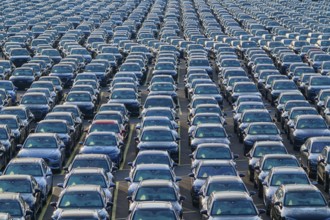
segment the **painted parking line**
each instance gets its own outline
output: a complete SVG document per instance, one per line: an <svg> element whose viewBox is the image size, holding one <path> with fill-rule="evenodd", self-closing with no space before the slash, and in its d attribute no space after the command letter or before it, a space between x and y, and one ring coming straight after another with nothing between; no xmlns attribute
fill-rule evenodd
<svg viewBox="0 0 330 220"><path fill-rule="evenodd" d="M114 220L116 219L116 212L117 202L118 196L119 182L117 181L116 183L116 187L114 193L113 205L112 210L112 214L111 219Z"/></svg>
<svg viewBox="0 0 330 220"><path fill-rule="evenodd" d="M127 156L128 150L130 146L131 141L133 133L133 128L134 130L135 126L131 124L130 127L130 132L128 138L128 140L126 144L124 153L123 157L123 161L120 167L120 171L121 170L123 169L126 162L126 158Z"/></svg>
<svg viewBox="0 0 330 220"><path fill-rule="evenodd" d="M180 99L178 97L177 102L178 100L178 105L179 109L178 107L179 111L179 115L182 115L181 104L180 103Z"/></svg>

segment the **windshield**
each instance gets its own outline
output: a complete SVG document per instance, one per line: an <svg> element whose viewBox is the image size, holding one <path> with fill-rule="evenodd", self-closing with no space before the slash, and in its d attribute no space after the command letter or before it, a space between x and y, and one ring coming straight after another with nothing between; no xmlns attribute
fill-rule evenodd
<svg viewBox="0 0 330 220"><path fill-rule="evenodd" d="M195 158L198 159L232 159L232 154L229 148L225 147L200 147L202 148L197 148L197 150Z"/></svg>
<svg viewBox="0 0 330 220"><path fill-rule="evenodd" d="M270 146L272 145L268 145L264 146L259 146L255 148L254 152L253 157L259 158L267 154L287 154L286 148L282 146L276 146L278 145Z"/></svg>
<svg viewBox="0 0 330 220"><path fill-rule="evenodd" d="M238 85L234 87L234 92L244 92L242 93L247 92L258 92L258 91L255 85L249 85L245 84L243 85Z"/></svg>
<svg viewBox="0 0 330 220"><path fill-rule="evenodd" d="M168 83L156 83L152 85L151 90L152 91L174 91L174 86L172 84Z"/></svg>
<svg viewBox="0 0 330 220"><path fill-rule="evenodd" d="M271 124L273 125L254 125L250 126L248 133L250 135L278 135L279 133L279 132L276 126L276 125Z"/></svg>
<svg viewBox="0 0 330 220"><path fill-rule="evenodd" d="M90 95L86 95L86 93L69 93L66 99L67 101L72 102L91 102L92 100Z"/></svg>
<svg viewBox="0 0 330 220"><path fill-rule="evenodd" d="M327 126L324 120L320 118L314 119L310 118L308 119L300 119L297 124L297 129L327 129Z"/></svg>
<svg viewBox="0 0 330 220"><path fill-rule="evenodd" d="M171 172L168 170L137 170L133 178L133 182L139 182L144 180L155 179L169 180L174 181Z"/></svg>
<svg viewBox="0 0 330 220"><path fill-rule="evenodd" d="M79 185L91 184L92 185L98 185L102 187L102 188L106 188L107 186L105 178L103 175L97 174L87 173L89 174L74 174L70 175L69 179L67 180L66 187L68 186Z"/></svg>
<svg viewBox="0 0 330 220"><path fill-rule="evenodd" d="M206 196L209 196L214 192L233 191L246 192L246 188L243 182L213 182L215 183L210 183L207 190Z"/></svg>
<svg viewBox="0 0 330 220"><path fill-rule="evenodd" d="M9 136L8 138L8 132L4 129L0 129L0 140L8 140Z"/></svg>
<svg viewBox="0 0 330 220"><path fill-rule="evenodd" d="M114 123L110 124L112 123L101 123L99 124L93 124L91 127L89 132L99 132L97 131L103 132L101 131L109 132L120 133L120 130L118 124Z"/></svg>
<svg viewBox="0 0 330 220"><path fill-rule="evenodd" d="M269 113L247 113L249 114L245 114L242 120L242 122L271 122L272 120L272 119Z"/></svg>
<svg viewBox="0 0 330 220"><path fill-rule="evenodd" d="M19 69L15 70L12 74L14 76L33 76L33 70L27 69Z"/></svg>
<svg viewBox="0 0 330 220"><path fill-rule="evenodd" d="M95 208L99 209L103 208L104 205L101 196L98 192L89 192L79 191L77 192L73 192L65 193L61 199L59 203L59 208L69 209L74 208Z"/></svg>
<svg viewBox="0 0 330 220"><path fill-rule="evenodd" d="M207 123L220 124L221 122L220 117L218 116L195 116L193 120L192 126L193 125L197 125L205 123Z"/></svg>
<svg viewBox="0 0 330 220"><path fill-rule="evenodd" d="M26 114L24 110L20 110L8 109L3 109L0 113L1 114L13 115L17 115L21 120L23 120L27 119Z"/></svg>
<svg viewBox="0 0 330 220"><path fill-rule="evenodd" d="M276 82L275 81L274 86L273 88L277 90L286 90L284 89L288 90L288 89L290 90L297 89L297 88L294 82L288 81L290 82L286 82L282 81L280 82Z"/></svg>
<svg viewBox="0 0 330 220"><path fill-rule="evenodd" d="M221 127L201 127L197 129L195 135L196 138L223 138L227 137L227 136L223 128Z"/></svg>
<svg viewBox="0 0 330 220"><path fill-rule="evenodd" d="M18 129L18 124L16 120L15 119L11 119L7 118L9 119L4 118L0 118L0 124L5 124L11 129Z"/></svg>
<svg viewBox="0 0 330 220"><path fill-rule="evenodd" d="M53 137L30 137L28 138L27 138L24 144L24 148L55 148L59 147L57 145L56 139Z"/></svg>
<svg viewBox="0 0 330 220"><path fill-rule="evenodd" d="M135 196L135 201L177 201L176 193L175 192L173 188L169 187L140 187L137 192Z"/></svg>
<svg viewBox="0 0 330 220"><path fill-rule="evenodd" d="M139 155L136 159L135 163L137 164L135 165L144 164L161 164L170 165L170 162L168 157L164 155L150 154L151 155L145 154L141 155Z"/></svg>
<svg viewBox="0 0 330 220"><path fill-rule="evenodd" d="M147 98L145 105L145 108L158 107L165 107L174 108L174 104L172 100L173 99L163 98Z"/></svg>
<svg viewBox="0 0 330 220"><path fill-rule="evenodd" d="M138 210L134 212L133 220L142 220L140 219L147 220L156 220L154 219L161 220L172 220L176 219L176 217L173 211L169 209L168 210L162 209L152 209L148 210L144 209L136 209Z"/></svg>
<svg viewBox="0 0 330 220"><path fill-rule="evenodd" d="M95 158L91 159L78 159L74 160L73 164L72 165L71 169L78 168L89 168L91 167L102 168L107 172L109 172L110 167L107 161L103 159L98 159Z"/></svg>
<svg viewBox="0 0 330 220"><path fill-rule="evenodd" d="M111 147L112 146L116 146L117 144L116 137L113 135L89 135L86 140L84 144L84 145L89 147L96 146L107 146Z"/></svg>
<svg viewBox="0 0 330 220"><path fill-rule="evenodd" d="M311 85L321 86L324 85L330 85L330 77L312 77L311 80Z"/></svg>
<svg viewBox="0 0 330 220"><path fill-rule="evenodd" d="M272 186L279 186L283 184L305 184L309 185L310 183L310 182L306 174L302 174L296 173L298 174L286 173L278 173L280 174L275 174L272 176L271 185Z"/></svg>
<svg viewBox="0 0 330 220"><path fill-rule="evenodd" d="M19 202L18 201L6 200L1 200L0 205L0 212L7 213L8 213L12 216L19 217L23 216L21 206Z"/></svg>
<svg viewBox="0 0 330 220"><path fill-rule="evenodd" d="M218 89L214 86L197 86L194 91L194 94L219 94L219 93Z"/></svg>
<svg viewBox="0 0 330 220"><path fill-rule="evenodd" d="M330 146L330 141L326 142L328 141L314 141L312 145L311 146L311 153L319 153L317 154L321 153L325 146Z"/></svg>
<svg viewBox="0 0 330 220"><path fill-rule="evenodd" d="M266 171L272 169L273 167L286 166L295 167L299 167L299 164L296 159L290 158L267 158L264 162L262 170Z"/></svg>
<svg viewBox="0 0 330 220"><path fill-rule="evenodd" d="M28 180L19 180L21 179L13 180L8 180L2 179L4 180L0 180L0 192L2 193L6 192L21 193L32 193L32 189L31 184Z"/></svg>
<svg viewBox="0 0 330 220"><path fill-rule="evenodd" d="M199 168L197 176L198 179L205 179L209 177L210 176L223 175L236 176L237 174L235 168L232 166L223 165L217 166L219 165L214 165L208 166L210 165L204 165Z"/></svg>
<svg viewBox="0 0 330 220"><path fill-rule="evenodd" d="M245 111L245 110L252 109L265 109L264 105L262 104L254 104L256 105L252 104L246 104L242 105L239 105L238 111L236 112L241 113Z"/></svg>
<svg viewBox="0 0 330 220"><path fill-rule="evenodd" d="M67 133L67 128L66 124L62 123L40 123L37 125L36 132L37 133Z"/></svg>
<svg viewBox="0 0 330 220"><path fill-rule="evenodd" d="M257 215L257 212L252 201L246 200L215 200L213 204L211 211L211 215L214 216L225 216L230 215L228 216L243 215Z"/></svg>
<svg viewBox="0 0 330 220"><path fill-rule="evenodd" d="M304 206L308 207L319 206L326 206L326 203L323 197L320 192L314 191L299 191L295 192L289 192L285 194L284 202L284 206L295 207Z"/></svg>
<svg viewBox="0 0 330 220"><path fill-rule="evenodd" d="M35 177L42 176L43 176L43 173L40 165L39 164L17 163L13 163L8 165L4 173L4 175L30 175Z"/></svg>
<svg viewBox="0 0 330 220"><path fill-rule="evenodd" d="M26 95L22 97L21 104L44 104L42 105L48 104L47 98L45 96L41 95L37 95L29 96L31 95Z"/></svg>
<svg viewBox="0 0 330 220"><path fill-rule="evenodd" d="M141 141L174 141L174 138L171 131L167 130L147 130L149 131L144 131L141 138Z"/></svg>
<svg viewBox="0 0 330 220"><path fill-rule="evenodd" d="M135 92L133 91L126 90L122 90L120 91L113 91L111 95L111 99L136 99L137 97Z"/></svg>

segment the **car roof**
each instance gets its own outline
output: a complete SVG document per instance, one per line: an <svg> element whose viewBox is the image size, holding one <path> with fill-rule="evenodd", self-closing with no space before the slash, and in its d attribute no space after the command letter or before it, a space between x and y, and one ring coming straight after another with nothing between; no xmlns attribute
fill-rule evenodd
<svg viewBox="0 0 330 220"><path fill-rule="evenodd" d="M216 147L229 148L231 147L227 144L221 143L202 143L198 145L198 149L205 147L209 147L207 148L213 147L211 148Z"/></svg>
<svg viewBox="0 0 330 220"><path fill-rule="evenodd" d="M139 185L140 187L143 186L150 186L155 187L166 186L173 187L173 182L170 180L165 180L155 179L153 180L145 180L141 181Z"/></svg>
<svg viewBox="0 0 330 220"><path fill-rule="evenodd" d="M213 200L231 199L229 200L240 199L246 199L252 201L252 199L246 192L230 191L222 192L213 192L211 196L215 199Z"/></svg>
<svg viewBox="0 0 330 220"><path fill-rule="evenodd" d="M102 168L98 168L92 167L94 168L85 167L87 168L83 167L78 167L80 168L75 168L70 171L70 174L87 174L85 173L93 174L97 174L101 173L102 174L104 173L104 169Z"/></svg>
<svg viewBox="0 0 330 220"><path fill-rule="evenodd" d="M27 137L56 137L57 135L58 134L52 133L32 133Z"/></svg>
<svg viewBox="0 0 330 220"><path fill-rule="evenodd" d="M75 156L75 160L78 159L107 159L108 157L107 155L103 154L78 154Z"/></svg>
<svg viewBox="0 0 330 220"><path fill-rule="evenodd" d="M243 182L243 181L240 177L236 176L219 176L215 175L217 176L209 176L208 179L208 183L217 182Z"/></svg>
<svg viewBox="0 0 330 220"><path fill-rule="evenodd" d="M13 175L4 175L0 176L0 180L31 180L31 176L29 175L24 175L17 174Z"/></svg>
<svg viewBox="0 0 330 220"><path fill-rule="evenodd" d="M154 209L152 208L157 209L170 209L172 210L173 208L171 203L169 202L153 201L147 202L149 201L144 201L146 202L138 202L136 206L137 209Z"/></svg>
<svg viewBox="0 0 330 220"><path fill-rule="evenodd" d="M101 191L101 187L98 185L89 185L85 184L87 185L72 185L67 187L63 192L67 192L70 191L68 192L77 191Z"/></svg>
<svg viewBox="0 0 330 220"><path fill-rule="evenodd" d="M0 200L18 200L20 196L19 193L13 193L8 192L4 193L1 193L0 196Z"/></svg>
<svg viewBox="0 0 330 220"><path fill-rule="evenodd" d="M96 210L80 209L71 209L65 210L65 209L61 212L60 216L63 217L76 217L80 216L83 217L90 216L88 217L94 216L98 216L98 212Z"/></svg>
<svg viewBox="0 0 330 220"><path fill-rule="evenodd" d="M320 191L315 187L317 186L306 184L285 184L287 185L282 185L282 186L286 192L299 191L303 192L310 191L318 191L316 192Z"/></svg>
<svg viewBox="0 0 330 220"><path fill-rule="evenodd" d="M157 154L158 155L163 154L161 155L167 156L168 154L168 152L167 151L159 150L142 150L144 151L139 151L139 154L138 152L137 157L143 155L148 155L153 154L153 155Z"/></svg>
<svg viewBox="0 0 330 220"><path fill-rule="evenodd" d="M40 158L35 158L29 157L23 158L25 157L17 158L18 157L11 159L9 163L11 164L12 163L39 163L44 159Z"/></svg>
<svg viewBox="0 0 330 220"><path fill-rule="evenodd" d="M159 169L166 170L170 170L170 167L168 165L162 164L140 164L136 166L136 170L152 170Z"/></svg>

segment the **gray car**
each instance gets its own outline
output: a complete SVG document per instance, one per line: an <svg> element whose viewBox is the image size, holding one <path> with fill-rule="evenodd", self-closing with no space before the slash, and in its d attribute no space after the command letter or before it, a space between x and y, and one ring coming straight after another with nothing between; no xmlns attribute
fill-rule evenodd
<svg viewBox="0 0 330 220"><path fill-rule="evenodd" d="M170 202L178 215L182 218L183 212L182 203L185 199L185 197L180 195L179 189L177 187L175 183L170 180L145 180L140 182L133 194L134 195L127 197L130 203L129 208L130 213L139 202L156 201Z"/></svg>
<svg viewBox="0 0 330 220"><path fill-rule="evenodd" d="M330 218L330 210L329 205L326 200L322 194L315 186L306 184L302 185L298 184L294 184L290 185L281 185L274 194L271 204L271 208L270 213L271 218L276 220L285 219L305 219L322 220Z"/></svg>
<svg viewBox="0 0 330 220"><path fill-rule="evenodd" d="M234 219L255 220L261 220L260 215L266 212L263 210L258 210L253 202L252 198L247 193L243 192L236 192L231 191L227 192L219 192L213 193L209 196L208 200L205 205L200 212L202 216L202 220L230 220Z"/></svg>
<svg viewBox="0 0 330 220"><path fill-rule="evenodd" d="M299 167L276 167L272 168L262 184L263 184L263 201L266 207L266 210L269 215L270 212L270 205L274 194L280 185L285 184L305 184L309 185L312 184L303 168Z"/></svg>

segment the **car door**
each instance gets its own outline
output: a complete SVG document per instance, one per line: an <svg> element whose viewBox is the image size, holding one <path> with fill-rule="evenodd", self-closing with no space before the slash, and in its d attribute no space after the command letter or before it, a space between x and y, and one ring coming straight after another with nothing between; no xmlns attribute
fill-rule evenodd
<svg viewBox="0 0 330 220"><path fill-rule="evenodd" d="M301 165L302 165L304 169L306 169L308 164L308 159L309 153L311 149L311 141L309 140L305 142L306 143L301 146Z"/></svg>
<svg viewBox="0 0 330 220"><path fill-rule="evenodd" d="M42 165L43 175L46 181L46 192L49 193L49 192L51 193L53 181L53 177L51 169L47 166L47 165L43 160Z"/></svg>
<svg viewBox="0 0 330 220"><path fill-rule="evenodd" d="M280 220L281 218L281 211L283 204L284 193L282 189L280 189L282 188L278 189L274 196L273 203L274 201L273 206L273 210L272 215L274 219L276 219ZM281 204L279 205L275 205L275 203L276 203L278 202Z"/></svg>
<svg viewBox="0 0 330 220"><path fill-rule="evenodd" d="M325 170L327 163L327 153L328 153L326 149L323 149L323 150L319 157L317 168L317 172L318 178L321 178L324 182L323 178Z"/></svg>

